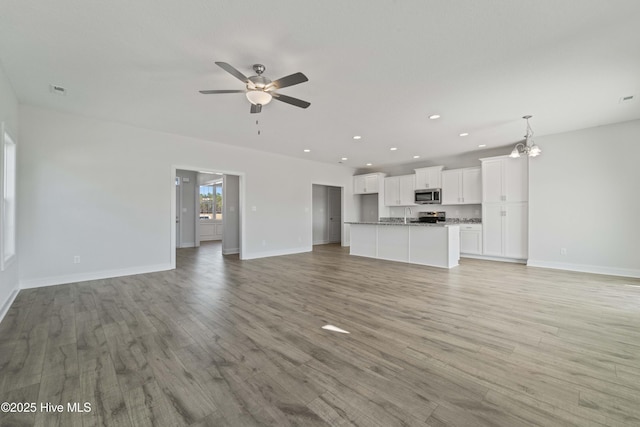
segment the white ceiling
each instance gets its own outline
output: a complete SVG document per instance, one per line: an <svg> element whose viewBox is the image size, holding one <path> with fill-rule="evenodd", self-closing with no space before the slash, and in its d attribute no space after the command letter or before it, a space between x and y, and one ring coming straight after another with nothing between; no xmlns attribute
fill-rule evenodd
<svg viewBox="0 0 640 427"><path fill-rule="evenodd" d="M0 0L0 59L20 102L238 146L333 163L348 156L345 166L359 168L369 161L376 167L414 162L413 155L431 159L479 150L478 145L501 146L521 140L526 127L522 115L533 114L531 124L537 136L640 118L640 0L459 0L367 0L291 1L169 0ZM248 114L250 105L243 94L201 95L199 89L243 89L242 83L215 65L214 61L228 62L248 76L254 63L265 64L267 77L275 79L301 70L311 81L280 90L284 94L312 102L306 111L274 100L257 115ZM49 93L49 84L63 85L68 92L65 97ZM619 98L635 94L635 101L620 103ZM439 121L426 118L433 113L441 114ZM352 135L364 136L358 143Z"/></svg>

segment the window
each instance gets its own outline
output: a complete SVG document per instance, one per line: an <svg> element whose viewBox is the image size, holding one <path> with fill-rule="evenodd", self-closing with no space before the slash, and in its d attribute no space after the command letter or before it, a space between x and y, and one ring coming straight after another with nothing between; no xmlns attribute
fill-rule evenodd
<svg viewBox="0 0 640 427"><path fill-rule="evenodd" d="M222 181L200 186L200 220L222 220L222 208L223 204L222 187Z"/></svg>
<svg viewBox="0 0 640 427"><path fill-rule="evenodd" d="M200 220L206 220L213 219L213 185L200 185Z"/></svg>
<svg viewBox="0 0 640 427"><path fill-rule="evenodd" d="M15 240L16 232L16 145L14 141L7 132L3 124L2 129L3 163L2 174L3 179L2 184L3 192L1 221L2 238L0 244L0 262L3 271L15 256L16 248L16 244Z"/></svg>

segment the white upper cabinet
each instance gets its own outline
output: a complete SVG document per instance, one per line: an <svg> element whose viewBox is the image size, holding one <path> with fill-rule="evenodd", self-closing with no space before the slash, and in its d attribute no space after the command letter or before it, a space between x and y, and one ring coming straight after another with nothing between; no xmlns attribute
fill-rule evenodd
<svg viewBox="0 0 640 427"><path fill-rule="evenodd" d="M399 182L399 177L386 177L384 180L384 194L385 206L396 206L400 205Z"/></svg>
<svg viewBox="0 0 640 427"><path fill-rule="evenodd" d="M482 176L480 167L449 170L442 171L441 175L442 193L442 205L469 204L480 204L482 201Z"/></svg>
<svg viewBox="0 0 640 427"><path fill-rule="evenodd" d="M444 205L452 205L461 203L462 193L462 175L459 170L446 170L442 171L441 178L442 187L441 202Z"/></svg>
<svg viewBox="0 0 640 427"><path fill-rule="evenodd" d="M462 170L462 200L464 204L480 204L482 201L482 175L480 167L475 167L473 168L466 168Z"/></svg>
<svg viewBox="0 0 640 427"><path fill-rule="evenodd" d="M487 203L514 202L523 202L528 200L528 168L527 157L515 158L516 159L506 156L494 158L482 159L482 202Z"/></svg>
<svg viewBox="0 0 640 427"><path fill-rule="evenodd" d="M380 182L384 176L384 174L376 173L371 174L361 175L354 176L354 194L364 194L379 193L379 188Z"/></svg>
<svg viewBox="0 0 640 427"><path fill-rule="evenodd" d="M391 177L384 178L384 197L386 206L411 206L415 205L414 201L415 181L415 175L410 175L399 176Z"/></svg>
<svg viewBox="0 0 640 427"><path fill-rule="evenodd" d="M441 173L444 166L435 166L431 167L415 169L415 189L425 189L440 188L442 187L441 178Z"/></svg>

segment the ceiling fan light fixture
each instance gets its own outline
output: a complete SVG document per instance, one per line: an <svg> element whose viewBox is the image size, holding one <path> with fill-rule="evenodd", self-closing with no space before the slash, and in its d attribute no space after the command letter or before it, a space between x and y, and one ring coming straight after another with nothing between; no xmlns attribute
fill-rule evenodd
<svg viewBox="0 0 640 427"><path fill-rule="evenodd" d="M266 105L271 102L273 96L269 93L261 90L250 90L245 93L247 98L253 105Z"/></svg>

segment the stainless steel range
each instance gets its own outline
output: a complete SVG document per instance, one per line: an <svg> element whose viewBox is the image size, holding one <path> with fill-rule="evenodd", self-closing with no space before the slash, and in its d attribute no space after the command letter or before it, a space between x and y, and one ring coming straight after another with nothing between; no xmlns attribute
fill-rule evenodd
<svg viewBox="0 0 640 427"><path fill-rule="evenodd" d="M419 222L433 223L442 222L446 221L446 212L440 211L442 212L435 212L429 211L427 212L418 212L418 218Z"/></svg>

